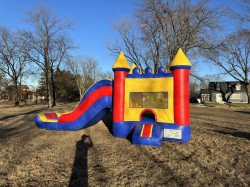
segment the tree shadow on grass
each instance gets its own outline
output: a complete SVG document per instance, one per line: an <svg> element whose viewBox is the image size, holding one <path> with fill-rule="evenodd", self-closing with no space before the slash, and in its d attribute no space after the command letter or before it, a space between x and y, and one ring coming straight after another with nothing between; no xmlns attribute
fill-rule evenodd
<svg viewBox="0 0 250 187"><path fill-rule="evenodd" d="M25 135L25 132L29 131L31 129L35 127L31 126L23 129L19 128L22 126L20 124L20 126L9 128L4 128L0 127L0 140L6 139L10 137L15 135L24 133Z"/></svg>
<svg viewBox="0 0 250 187"><path fill-rule="evenodd" d="M160 159L152 153L148 152L146 148L142 146L136 146L140 153L147 157L148 157L148 159L154 163L155 167L159 168L160 169L165 172L166 175L164 180L160 179L158 180L161 181L160 184L155 185L157 186L169 186L169 183L174 182L178 186L185 186L185 185L188 180L188 176L180 176L167 165L169 164L164 164L165 161ZM156 177L156 181L157 183L157 179ZM161 176L160 174L159 177Z"/></svg>
<svg viewBox="0 0 250 187"><path fill-rule="evenodd" d="M219 133L225 135L230 135L238 138L242 138L245 139L250 140L250 133L238 131L232 131L218 130L214 130L214 132Z"/></svg>
<svg viewBox="0 0 250 187"><path fill-rule="evenodd" d="M250 116L250 111L234 111L236 112L245 114L249 114Z"/></svg>
<svg viewBox="0 0 250 187"><path fill-rule="evenodd" d="M71 175L70 181L68 186L71 187L76 187L80 186L84 187L88 186L88 163L87 165L88 157L88 151L92 146L93 148L93 144L89 135L83 135L80 141L78 141L76 145L75 158L72 170Z"/></svg>
<svg viewBox="0 0 250 187"><path fill-rule="evenodd" d="M5 121L4 119L2 123L0 119L0 123L0 132L0 141L4 141L9 140L9 139L14 137L16 140L16 138L21 139L26 141L30 139L37 138L37 136L44 133L44 130L42 130L36 127L34 123L33 117L32 115L33 113L29 114L31 115L21 115L20 113L20 117L17 118L13 117L10 121Z"/></svg>
<svg viewBox="0 0 250 187"><path fill-rule="evenodd" d="M10 118L12 118L23 115L26 115L39 112L45 109L36 109L38 110L33 110L28 112L17 114L5 116L1 118L0 117L0 122Z"/></svg>

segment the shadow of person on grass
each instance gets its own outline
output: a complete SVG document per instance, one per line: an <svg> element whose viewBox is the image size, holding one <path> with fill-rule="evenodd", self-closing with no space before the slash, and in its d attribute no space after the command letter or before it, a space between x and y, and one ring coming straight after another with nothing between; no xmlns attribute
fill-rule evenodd
<svg viewBox="0 0 250 187"><path fill-rule="evenodd" d="M77 142L76 145L75 157L73 167L72 169L70 181L68 186L71 187L77 187L79 186L84 187L88 186L88 163L87 165L88 157L88 151L92 146L93 148L93 144L89 135L83 135L80 141Z"/></svg>

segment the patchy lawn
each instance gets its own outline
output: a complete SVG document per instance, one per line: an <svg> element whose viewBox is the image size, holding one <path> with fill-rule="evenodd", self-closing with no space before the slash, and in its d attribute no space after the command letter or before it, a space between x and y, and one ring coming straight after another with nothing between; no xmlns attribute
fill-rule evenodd
<svg viewBox="0 0 250 187"><path fill-rule="evenodd" d="M24 106L17 108L0 104L0 186L106 186L204 186L250 186L249 168L250 162L250 107L224 107L196 105L191 105L191 117L192 137L190 143L163 142L161 147L134 146L126 139L121 139L113 137L109 130L110 126L105 126L102 121L96 125L89 128L74 132L54 131L49 131L37 128L33 121L34 114L48 111L55 111L62 112L72 110L77 103L61 105L49 110L43 105ZM104 121L108 121L109 115Z"/></svg>

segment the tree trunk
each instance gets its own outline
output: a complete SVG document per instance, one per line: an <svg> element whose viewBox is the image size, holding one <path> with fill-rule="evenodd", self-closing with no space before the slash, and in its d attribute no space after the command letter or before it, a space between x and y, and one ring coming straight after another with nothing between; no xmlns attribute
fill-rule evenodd
<svg viewBox="0 0 250 187"><path fill-rule="evenodd" d="M77 84L79 92L79 101L81 101L83 95L81 87L81 84L79 80L77 80Z"/></svg>
<svg viewBox="0 0 250 187"><path fill-rule="evenodd" d="M51 108L53 106L52 103L53 99L52 96L52 92L51 88L52 90L51 79L51 74L49 60L49 56L48 45L49 41L47 40L44 46L44 56L45 72L46 87L48 103L48 108Z"/></svg>
<svg viewBox="0 0 250 187"><path fill-rule="evenodd" d="M82 91L79 87L79 102L81 100L82 96Z"/></svg>
<svg viewBox="0 0 250 187"><path fill-rule="evenodd" d="M20 105L20 92L19 92L17 80L14 80L15 88L15 93L16 91L15 95L16 93L15 103L15 107Z"/></svg>
<svg viewBox="0 0 250 187"><path fill-rule="evenodd" d="M37 88L35 91L35 104L38 104L38 97Z"/></svg>
<svg viewBox="0 0 250 187"><path fill-rule="evenodd" d="M160 64L156 63L154 65L154 72L157 73L158 71L159 65Z"/></svg>
<svg viewBox="0 0 250 187"><path fill-rule="evenodd" d="M51 78L49 70L50 72L50 68L47 66L49 66L46 62L45 75L46 91L47 92L48 108L51 108L52 106L52 99L51 84Z"/></svg>
<svg viewBox="0 0 250 187"><path fill-rule="evenodd" d="M250 100L249 89L249 84L245 84L246 92L248 100L248 104L250 104Z"/></svg>
<svg viewBox="0 0 250 187"><path fill-rule="evenodd" d="M51 76L52 90L53 102L52 107L56 106L56 98L55 87L54 74L52 68L51 69Z"/></svg>

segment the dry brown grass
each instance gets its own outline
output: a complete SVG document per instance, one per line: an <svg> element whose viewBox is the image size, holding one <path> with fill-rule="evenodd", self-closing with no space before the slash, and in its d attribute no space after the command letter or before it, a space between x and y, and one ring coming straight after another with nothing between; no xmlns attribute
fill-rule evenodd
<svg viewBox="0 0 250 187"><path fill-rule="evenodd" d="M200 105L191 105L192 140L188 143L163 142L162 147L133 146L127 139L114 138L103 122L89 128L76 132L50 131L39 129L34 124L33 119L34 113L48 111L45 105L39 106L34 105L15 108L8 106L0 106L0 186L106 186L225 186L250 186L249 166L250 114L250 109L242 107L196 107ZM76 104L58 105L53 110L62 112L73 109Z"/></svg>

